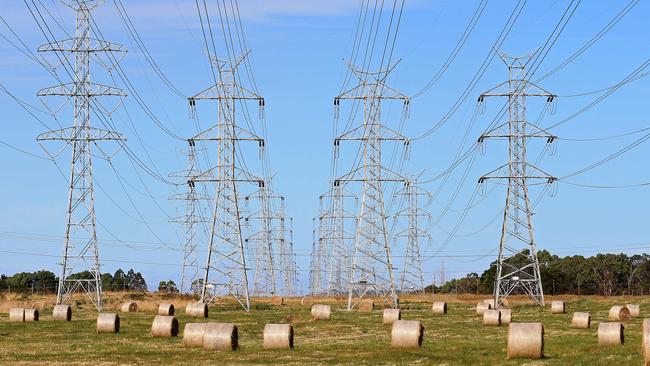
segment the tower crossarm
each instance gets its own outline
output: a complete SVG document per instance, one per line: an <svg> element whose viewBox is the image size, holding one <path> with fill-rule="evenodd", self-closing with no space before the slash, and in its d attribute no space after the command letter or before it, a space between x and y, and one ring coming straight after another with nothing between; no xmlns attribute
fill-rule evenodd
<svg viewBox="0 0 650 366"><path fill-rule="evenodd" d="M42 89L38 91L37 96L54 96L77 97L89 97L110 96L125 97L128 95L122 89L91 82L86 81L78 83L74 82L68 83Z"/></svg>
<svg viewBox="0 0 650 366"><path fill-rule="evenodd" d="M117 53L126 53L127 51L125 46L103 40L93 39L92 38L84 40L84 42L77 38L73 38L69 39L56 41L42 45L38 48L38 52L77 52L100 53L110 52Z"/></svg>
<svg viewBox="0 0 650 366"><path fill-rule="evenodd" d="M70 142L77 141L126 141L126 138L122 134L112 131L89 127L84 128L78 127L69 127L61 129L49 131L41 134L37 137L37 141L66 141Z"/></svg>

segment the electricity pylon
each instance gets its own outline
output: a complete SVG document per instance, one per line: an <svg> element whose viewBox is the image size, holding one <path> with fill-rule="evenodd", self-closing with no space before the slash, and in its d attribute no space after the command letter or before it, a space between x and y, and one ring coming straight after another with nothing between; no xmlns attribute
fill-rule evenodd
<svg viewBox="0 0 650 366"><path fill-rule="evenodd" d="M276 255L273 244L279 238L280 234L275 232L273 225L274 221L283 219L279 213L274 213L271 208L271 200L277 199L282 201L282 205L285 198L274 194L271 194L265 185L250 195L245 197L245 201L249 204L253 201L257 202L257 209L244 219L250 228L250 236L245 239L245 243L252 244L252 251L251 255L255 261L255 265L253 277L253 294L256 296L262 296L277 295L278 291L276 269ZM277 272L281 272L283 268L277 268Z"/></svg>
<svg viewBox="0 0 650 366"><path fill-rule="evenodd" d="M394 235L397 241L405 240L405 251L402 270L400 276L400 293L424 292L424 278L422 268L422 262L420 244L422 240L426 240L431 241L431 236L423 227L422 220L431 220L431 215L420 206L420 198L425 197L431 200L431 194L419 186L415 180L407 180L401 190L395 193L396 196L402 196L403 200L406 204L402 206L394 216L396 221L405 218L407 222L406 227Z"/></svg>
<svg viewBox="0 0 650 366"><path fill-rule="evenodd" d="M384 84L391 69L376 72L361 71L351 68L359 81L358 85L342 93L334 99L335 109L339 106L341 100L352 100L363 101L364 120L361 125L346 132L335 139L335 149L339 146L341 141L360 141L362 154L360 165L334 181L334 188L351 181L362 183L360 208L355 234L355 247L348 286L348 310L352 310L365 296L380 296L386 299L393 308L398 306L387 221L384 205L384 191L383 184L387 182L404 182L405 178L383 165L381 158L381 146L384 141L397 141L408 145L408 140L398 132L386 127L381 120L381 109L382 101L389 100L403 101L405 116L411 99Z"/></svg>
<svg viewBox="0 0 650 366"><path fill-rule="evenodd" d="M91 127L91 110L98 115L104 113L111 114L127 94L120 89L91 82L91 57L102 66L115 64L120 61L110 53L125 53L126 49L120 45L91 38L91 11L103 2L102 0L66 0L61 2L76 12L76 29L74 38L46 44L38 48L38 52L54 52L62 66L70 65L74 74L72 82L40 90L37 96L60 96L72 99L73 109L73 126L44 133L36 137L39 143L47 141L64 141L71 146L72 150L67 211L65 241L57 292L57 304L63 304L69 301L72 294L80 290L85 292L99 311L103 309L102 287L94 201L92 149L93 144L101 154L103 152L97 143L103 141L125 141L124 137L116 132ZM120 99L113 109L109 110L100 105L96 99L105 96L112 96ZM82 279L71 277L74 272L88 271L91 278ZM109 62L103 63L100 55L107 55ZM74 65L69 58L74 58Z"/></svg>
<svg viewBox="0 0 650 366"><path fill-rule="evenodd" d="M357 196L344 190L342 186L332 187L328 192L319 197L320 207L318 222L318 233L317 242L322 255L318 264L319 272L315 281L319 282L318 292L330 295L342 294L347 292L353 251L354 234L356 218L355 214L357 202Z"/></svg>
<svg viewBox="0 0 650 366"><path fill-rule="evenodd" d="M508 184L494 288L495 305L500 306L503 299L516 291L520 291L527 295L540 305L544 306L544 297L537 255L537 250L532 219L532 209L527 185L529 181L544 181L549 185L557 179L543 171L526 160L528 139L541 138L550 144L556 137L526 121L526 98L531 97L544 97L549 104L557 97L526 79L526 62L533 56L512 57L501 53L501 58L508 67L509 73L509 80L480 95L479 104L488 96L503 96L508 98L508 107L509 115L508 122L500 125L481 135L480 142L490 138L507 139L509 150L509 162L481 177L479 183L492 179L508 180Z"/></svg>
<svg viewBox="0 0 650 366"><path fill-rule="evenodd" d="M198 277L198 270L197 237L199 232L198 227L199 223L205 225L207 219L202 215L200 201L209 201L209 197L203 194L198 193L196 187L195 183L190 181L187 185L185 192L173 195L169 199L183 201L185 204L185 214L179 217L172 218L171 222L181 224L185 230L185 241L183 247L183 258L181 270L180 290L182 294L190 292L192 284ZM196 163L196 142L192 139L188 140L187 159L187 168L183 171L170 174L171 177L190 179L198 173L198 167Z"/></svg>
<svg viewBox="0 0 650 366"><path fill-rule="evenodd" d="M216 187L204 276L201 293L201 302L210 303L220 294L232 296L246 311L250 310L250 291L242 229L242 218L240 210L240 187L242 183L255 184L260 188L265 186L264 180L253 175L238 161L236 149L241 141L257 142L261 150L264 146L264 139L239 126L236 121L236 103L252 100L257 101L261 111L264 105L264 98L239 85L237 79L237 69L246 56L233 61L213 60L212 64L218 78L216 84L189 98L190 109L194 108L197 100L218 101L218 117L217 124L191 139L198 141L216 141L218 146L218 157L216 166L191 178L188 184L214 182Z"/></svg>

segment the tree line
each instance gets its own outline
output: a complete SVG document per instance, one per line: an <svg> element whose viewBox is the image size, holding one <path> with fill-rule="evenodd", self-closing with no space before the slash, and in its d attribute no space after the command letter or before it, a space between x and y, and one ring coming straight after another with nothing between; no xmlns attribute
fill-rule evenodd
<svg viewBox="0 0 650 366"><path fill-rule="evenodd" d="M632 255L620 254L598 254L588 257L577 255L560 257L542 249L538 254L544 293L551 295L563 294L612 296L617 295L641 295L650 293L650 255L644 253ZM441 286L428 286L425 292L493 294L497 264L495 260L480 276L476 273L471 273L461 278L448 281ZM523 262L530 253L526 251L509 259L508 263L515 265L519 262Z"/></svg>
<svg viewBox="0 0 650 366"><path fill-rule="evenodd" d="M8 291L25 292L52 293L56 292L59 279L53 272L45 270L34 272L21 272L10 276L4 275L0 275L0 290ZM146 281L140 272L135 272L132 268L126 272L121 269L117 269L113 275L106 273L101 273L102 289L105 291L124 291L128 290L147 291L147 286ZM70 275L70 279L93 279L92 273L88 271L84 271Z"/></svg>

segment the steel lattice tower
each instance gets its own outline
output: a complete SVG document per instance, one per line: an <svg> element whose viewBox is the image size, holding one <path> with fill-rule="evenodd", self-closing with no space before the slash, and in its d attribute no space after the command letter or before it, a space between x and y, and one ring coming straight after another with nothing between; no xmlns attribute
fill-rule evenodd
<svg viewBox="0 0 650 366"><path fill-rule="evenodd" d="M216 187L204 276L201 293L201 302L212 302L219 293L231 296L246 310L250 310L250 292L242 228L240 204L240 183L256 184L260 189L265 186L264 180L254 176L239 165L236 150L240 141L250 141L257 142L262 150L264 146L264 140L250 131L244 129L236 124L236 103L251 100L258 101L261 110L264 105L264 98L239 85L237 79L237 67L243 62L243 57L233 62L213 60L213 66L216 70L218 78L215 85L189 98L190 108L194 108L197 100L210 100L218 102L218 124L192 138L196 141L216 141L218 146L218 158L216 166L191 178L189 184L197 182L215 183Z"/></svg>
<svg viewBox="0 0 650 366"><path fill-rule="evenodd" d="M199 231L197 225L206 223L207 219L202 215L201 210L200 201L208 201L210 198L197 192L195 182L189 181L185 192L173 195L169 199L181 201L185 202L185 215L174 218L170 221L182 225L185 230L185 242L183 246L183 258L181 270L181 274L180 289L181 293L189 293L193 282L198 278L197 236ZM198 171L196 160L196 142L193 140L188 140L187 159L187 167L185 171L170 174L171 177L181 177L187 180L196 175Z"/></svg>
<svg viewBox="0 0 650 366"><path fill-rule="evenodd" d="M422 268L422 261L420 247L421 240L424 239L431 241L431 235L424 229L421 223L423 219L431 220L431 215L420 207L420 197L431 198L431 194L419 186L415 180L407 180L404 184L403 188L394 195L402 197L406 204L395 215L396 220L405 218L407 222L406 227L394 235L397 240L401 239L406 241L404 258L402 270L400 274L399 288L401 293L412 292L424 292L424 278Z"/></svg>
<svg viewBox="0 0 650 366"><path fill-rule="evenodd" d="M532 138L543 138L550 144L556 137L526 121L526 98L531 97L544 97L549 104L556 96L526 80L526 65L531 56L513 57L502 54L501 58L509 68L509 80L480 95L479 104L488 96L503 96L508 98L509 121L492 129L480 137L479 142L489 138L499 138L508 140L509 162L480 178L479 184L491 179L507 180L508 184L498 256L494 290L495 303L500 306L503 299L516 291L522 291L540 305L544 306L544 297L539 267L535 237L532 220L532 210L527 183L532 180L540 180L551 184L557 179L526 161L527 141Z"/></svg>
<svg viewBox="0 0 650 366"><path fill-rule="evenodd" d="M318 233L317 244L321 253L318 273L314 281L318 282L318 293L330 295L342 294L348 292L349 274L352 260L355 222L356 216L352 211L356 211L357 197L353 194L346 191L339 185L319 197L320 207L318 222ZM349 207L349 201L353 201L355 207Z"/></svg>
<svg viewBox="0 0 650 366"><path fill-rule="evenodd" d="M75 38L49 43L38 48L38 52L54 52L65 68L66 63L71 64L69 57L74 59L72 82L40 90L37 96L60 96L72 99L73 109L73 126L44 133L38 136L39 143L47 141L64 141L71 146L72 150L67 211L65 241L61 264L62 268L57 290L57 305L68 302L72 294L80 290L86 292L99 311L103 309L102 288L94 202L92 151L93 144L101 154L103 152L96 143L110 140L125 141L124 137L116 132L91 127L91 112L99 114L105 110L96 99L100 97L109 96L120 98L120 103L127 94L120 89L91 82L91 57L101 64L100 56L104 54L109 56L109 62L103 65L112 65L119 60L112 55L114 62L110 62L111 53L125 53L126 49L120 45L91 38L91 11L101 4L104 0L67 0L61 2L76 12ZM73 273L87 270L93 278L87 279L69 278Z"/></svg>
<svg viewBox="0 0 650 366"><path fill-rule="evenodd" d="M279 233L276 233L273 226L273 221L282 219L282 217L273 213L271 207L271 200L275 198L284 198L280 196L272 195L266 187L261 187L257 191L245 198L246 202L257 201L258 210L253 212L245 219L248 224L247 226L257 228L257 230L251 229L251 233L249 237L245 239L246 243L253 244L251 256L255 259L255 265L253 277L253 292L255 296L278 295L276 279L276 263L273 243L279 238ZM279 272L283 269L278 268Z"/></svg>
<svg viewBox="0 0 650 366"><path fill-rule="evenodd" d="M398 141L408 145L408 140L399 133L385 126L381 120L381 105L383 100L398 100L403 102L406 114L410 99L384 84L389 71L371 72L353 70L359 81L358 85L334 98L335 109L339 106L341 100L359 100L363 102L363 123L335 139L335 147L339 147L340 141L360 141L362 154L360 166L356 168L334 181L334 187L350 182L358 182L362 183L360 208L355 235L355 247L348 286L348 310L352 310L365 296L380 296L386 298L392 307L398 306L387 221L384 204L384 192L383 183L388 182L404 182L405 179L382 164L381 151L383 141Z"/></svg>

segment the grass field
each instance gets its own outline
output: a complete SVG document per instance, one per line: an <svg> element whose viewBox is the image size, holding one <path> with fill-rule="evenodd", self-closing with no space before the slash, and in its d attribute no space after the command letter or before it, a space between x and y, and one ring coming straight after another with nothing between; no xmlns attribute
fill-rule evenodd
<svg viewBox="0 0 650 366"><path fill-rule="evenodd" d="M300 306L300 299L288 299L287 304L279 306L258 302L253 311L246 313L231 305L218 305L211 307L209 321L236 323L239 327L239 350L232 352L206 352L200 349L186 349L180 344L184 324L201 320L185 317L183 309L187 299L165 299L176 303L181 332L177 338L150 338L149 331L158 299L149 297L140 298L142 310L137 313L121 314L121 330L119 334L95 334L96 313L82 299L75 302L72 322L55 322L51 320L51 298L3 300L0 304L0 364L162 364L189 364L304 365L338 364L373 365L380 364L421 365L642 365L641 340L641 324L645 309L650 312L650 301L643 298L627 298L565 297L567 314L551 315L549 309L532 306L522 301L513 301L513 322L542 321L545 327L545 358L541 360L506 360L507 327L484 327L480 318L475 316L475 304L484 297L421 297L402 299L403 319L421 320L426 330L422 348L410 350L390 348L390 326L382 324L380 309L370 313L344 312L344 301L330 298L313 300L333 305L332 321L312 321L309 313L310 306ZM642 316L625 322L625 345L618 347L598 348L596 335L599 322L606 320L608 310L613 304L640 303ZM262 349L262 329L267 322L287 322L289 314L295 330L295 350L269 350ZM18 305L29 308L29 304L43 307L40 321L35 323L8 323L8 307ZM592 328L583 330L569 328L573 311L589 311L592 315ZM433 299L449 301L448 315L433 315L430 310ZM107 311L113 311L128 295L108 294Z"/></svg>

